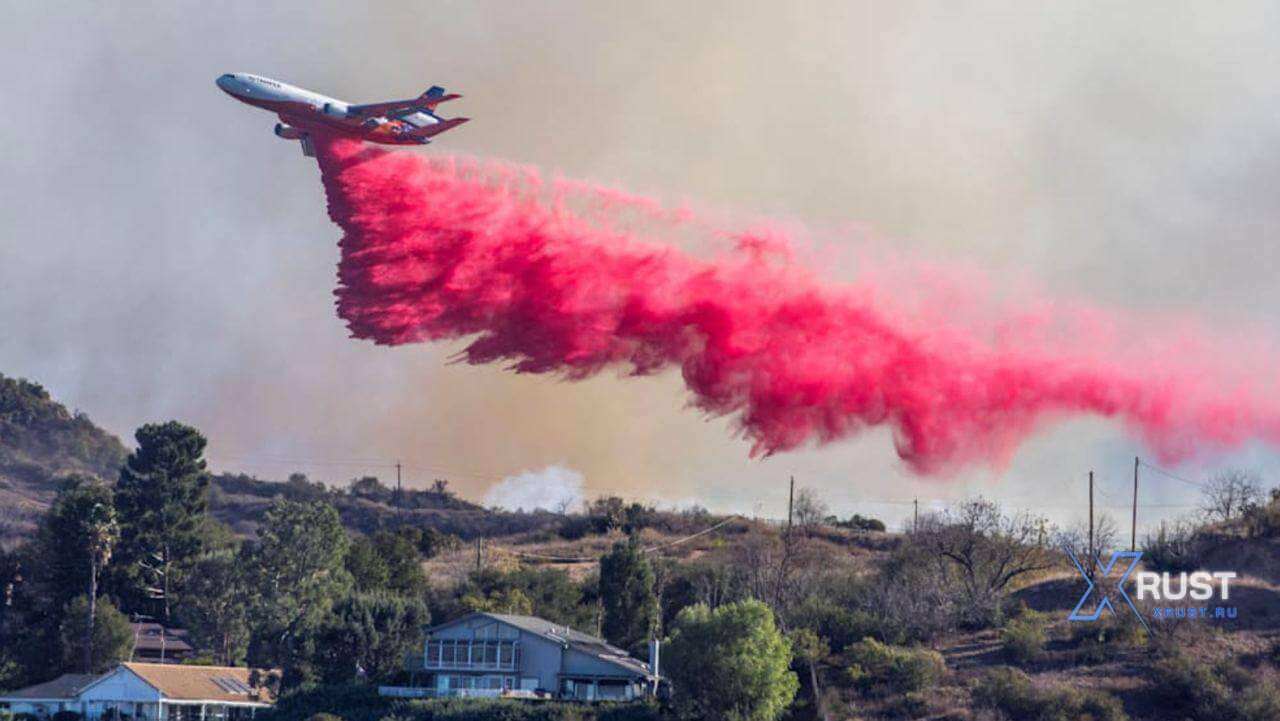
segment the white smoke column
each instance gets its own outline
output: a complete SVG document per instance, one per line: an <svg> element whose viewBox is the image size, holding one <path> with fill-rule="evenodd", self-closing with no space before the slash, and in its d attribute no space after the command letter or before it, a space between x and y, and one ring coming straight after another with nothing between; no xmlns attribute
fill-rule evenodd
<svg viewBox="0 0 1280 721"><path fill-rule="evenodd" d="M539 471L525 471L517 475L506 477L488 489L484 499L485 506L500 507L512 510L522 509L527 510L541 509L555 511L571 510L580 506L584 500L584 476L579 472L561 465L551 465Z"/></svg>

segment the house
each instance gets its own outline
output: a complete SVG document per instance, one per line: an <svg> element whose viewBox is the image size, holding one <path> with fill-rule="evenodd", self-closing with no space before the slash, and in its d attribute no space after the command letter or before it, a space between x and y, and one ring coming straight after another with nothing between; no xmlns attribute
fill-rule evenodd
<svg viewBox="0 0 1280 721"><path fill-rule="evenodd" d="M119 721L126 719L137 721L240 721L251 719L259 709L267 708L274 704L274 694L268 687L259 684L259 673L243 668L124 662L105 674L94 676L65 675L50 682L0 696L0 703L7 703L13 713L25 711L44 718L63 710L76 712L88 720Z"/></svg>
<svg viewBox="0 0 1280 721"><path fill-rule="evenodd" d="M137 617L130 625L133 633L134 645L131 660L150 663L180 663L193 655L195 650L189 641L187 629L169 628L147 617Z"/></svg>
<svg viewBox="0 0 1280 721"><path fill-rule="evenodd" d="M412 653L405 664L416 685L409 687L382 687L380 693L395 696L505 696L583 700L630 700L654 693L659 678L647 663L638 660L600 638L537 617L477 612L429 629L421 653ZM651 660L656 661L656 643L651 650Z"/></svg>
<svg viewBox="0 0 1280 721"><path fill-rule="evenodd" d="M6 708L13 714L25 713L41 718L47 718L64 710L79 711L78 694L83 688L100 677L92 674L64 674L53 680L8 693L0 693L0 707Z"/></svg>

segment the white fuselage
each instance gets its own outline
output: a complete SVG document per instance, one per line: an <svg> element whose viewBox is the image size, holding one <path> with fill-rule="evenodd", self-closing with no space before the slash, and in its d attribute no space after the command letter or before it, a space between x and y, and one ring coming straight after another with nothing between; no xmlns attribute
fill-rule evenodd
<svg viewBox="0 0 1280 721"><path fill-rule="evenodd" d="M244 73L228 73L219 77L216 83L223 91L242 102L277 113L286 126L277 126L277 135L292 139L296 135L304 136L311 131L323 131L379 143L400 145L425 144L434 131L447 129L459 121L446 123L432 113L412 108L390 115L354 116L349 103L265 77Z"/></svg>

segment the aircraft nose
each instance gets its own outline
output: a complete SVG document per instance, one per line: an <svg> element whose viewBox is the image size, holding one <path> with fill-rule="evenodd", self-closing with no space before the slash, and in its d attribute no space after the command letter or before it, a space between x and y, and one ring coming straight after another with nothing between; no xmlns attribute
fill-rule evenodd
<svg viewBox="0 0 1280 721"><path fill-rule="evenodd" d="M219 77L216 81L218 87L227 92L231 92L236 79L234 74L228 73Z"/></svg>

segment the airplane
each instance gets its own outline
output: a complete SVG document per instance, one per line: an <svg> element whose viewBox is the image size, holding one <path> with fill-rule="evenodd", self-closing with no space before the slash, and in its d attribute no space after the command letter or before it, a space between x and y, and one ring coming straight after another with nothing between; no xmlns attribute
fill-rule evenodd
<svg viewBox="0 0 1280 721"><path fill-rule="evenodd" d="M324 132L383 144L402 145L424 145L430 143L430 138L468 121L465 117L445 119L435 115L434 110L438 104L461 97L457 94L447 94L443 87L433 86L416 98L366 104L351 104L264 77L243 73L227 73L215 80L218 87L241 102L277 113L282 122L275 125L275 134L284 139L301 141L303 155L310 157L316 156L311 132Z"/></svg>

